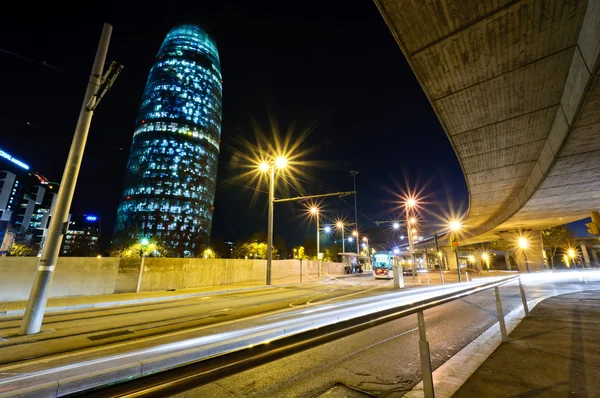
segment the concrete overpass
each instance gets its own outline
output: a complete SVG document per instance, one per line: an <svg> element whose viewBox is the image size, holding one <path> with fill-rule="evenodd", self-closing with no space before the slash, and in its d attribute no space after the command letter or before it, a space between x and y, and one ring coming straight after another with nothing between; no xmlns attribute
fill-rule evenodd
<svg viewBox="0 0 600 398"><path fill-rule="evenodd" d="M600 40L600 1L571 0L458 1L374 0L414 72L447 134L464 172L469 192L469 209L465 224L464 244L497 239L498 232L544 228L585 218L591 209L600 208L600 91L599 66Z"/></svg>

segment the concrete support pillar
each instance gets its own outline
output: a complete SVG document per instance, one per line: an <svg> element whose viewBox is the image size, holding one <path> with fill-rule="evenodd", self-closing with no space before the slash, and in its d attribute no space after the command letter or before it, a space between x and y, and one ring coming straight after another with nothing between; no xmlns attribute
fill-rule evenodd
<svg viewBox="0 0 600 398"><path fill-rule="evenodd" d="M450 270L455 270L459 267L456 260L456 256L453 250L448 246L445 247L440 247L440 248L444 253L446 258L447 264L447 269Z"/></svg>
<svg viewBox="0 0 600 398"><path fill-rule="evenodd" d="M511 231L509 232L500 232L499 235L505 241L514 246L514 251L517 261L520 273L526 273L528 267L531 272L544 271L543 243L541 231ZM527 248L524 249L520 248L519 241L521 237L525 237L527 244Z"/></svg>
<svg viewBox="0 0 600 398"><path fill-rule="evenodd" d="M510 257L511 253L512 252L508 250L504 252L505 264L506 270L511 270Z"/></svg>
<svg viewBox="0 0 600 398"><path fill-rule="evenodd" d="M585 241L579 241L581 249L584 259L585 267L588 268L591 266L590 261L590 259L588 253L587 248L585 245Z"/></svg>
<svg viewBox="0 0 600 398"><path fill-rule="evenodd" d="M594 260L594 265L598 265L599 263L598 257L597 254L595 247L592 246L591 250L592 256L593 262Z"/></svg>

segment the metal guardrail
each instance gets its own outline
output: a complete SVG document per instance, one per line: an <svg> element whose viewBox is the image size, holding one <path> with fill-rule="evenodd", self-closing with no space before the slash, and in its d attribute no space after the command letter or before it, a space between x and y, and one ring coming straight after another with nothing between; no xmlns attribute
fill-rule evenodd
<svg viewBox="0 0 600 398"><path fill-rule="evenodd" d="M290 336L259 346L249 347L232 353L220 355L161 372L105 387L80 392L69 396L103 397L108 396L114 397L165 396L199 386L219 378L225 377L326 343L409 315L417 314L420 339L419 348L425 397L434 398L433 381L429 345L426 334L424 311L464 297L492 289L495 291L497 315L502 335L502 341L507 342L508 338L499 291L499 287L507 283L518 280L525 316L529 316L526 298L520 276L513 276L504 279L466 288L462 290L372 313Z"/></svg>

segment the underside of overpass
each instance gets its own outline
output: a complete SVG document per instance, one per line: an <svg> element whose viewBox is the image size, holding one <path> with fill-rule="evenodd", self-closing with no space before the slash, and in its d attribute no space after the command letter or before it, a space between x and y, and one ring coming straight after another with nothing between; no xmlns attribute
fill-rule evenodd
<svg viewBox="0 0 600 398"><path fill-rule="evenodd" d="M521 0L517 1L487 0L374 0L414 72L447 134L464 172L469 192L469 210L464 224L466 236L461 239L464 244L496 239L499 231L545 228L586 218L590 210L600 208L600 93L599 64L600 42L600 0Z"/></svg>

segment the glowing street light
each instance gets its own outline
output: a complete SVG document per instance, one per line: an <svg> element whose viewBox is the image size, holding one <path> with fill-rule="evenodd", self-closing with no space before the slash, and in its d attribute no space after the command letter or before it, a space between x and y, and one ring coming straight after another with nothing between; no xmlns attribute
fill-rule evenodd
<svg viewBox="0 0 600 398"><path fill-rule="evenodd" d="M406 202L406 206L411 208L416 206L417 202L415 198L408 198Z"/></svg>
<svg viewBox="0 0 600 398"><path fill-rule="evenodd" d="M530 270L528 262L527 255L528 242L526 238L524 237L519 237L518 242L519 246L522 251L524 257L526 268L528 273L530 273Z"/></svg>
<svg viewBox="0 0 600 398"><path fill-rule="evenodd" d="M450 229L453 231L460 231L462 227L461 222L457 220L454 220L450 222Z"/></svg>
<svg viewBox="0 0 600 398"><path fill-rule="evenodd" d="M288 162L286 158L282 156L280 156L276 158L275 162L275 166L279 169L283 169L287 166Z"/></svg>
<svg viewBox="0 0 600 398"><path fill-rule="evenodd" d="M487 252L483 252L481 255L482 260L485 262L487 270L488 270L489 273L489 269L490 271L489 254Z"/></svg>
<svg viewBox="0 0 600 398"><path fill-rule="evenodd" d="M392 225L392 227L394 230L398 230L400 228L400 224L398 222L394 222Z"/></svg>
<svg viewBox="0 0 600 398"><path fill-rule="evenodd" d="M323 228L323 229L325 233L330 234L331 232L331 227L328 225Z"/></svg>
<svg viewBox="0 0 600 398"><path fill-rule="evenodd" d="M522 249L527 249L528 245L527 239L523 237L521 237L518 239L519 247Z"/></svg>
<svg viewBox="0 0 600 398"><path fill-rule="evenodd" d="M576 251L572 248L568 248L567 253L568 256L571 260L571 264L575 264Z"/></svg>
<svg viewBox="0 0 600 398"><path fill-rule="evenodd" d="M317 251L318 271L318 275L320 279L321 275L321 271L320 252L320 237L319 216L319 209L318 207L313 205L309 208L310 214L315 216L316 218L316 227L317 239L316 243L317 247Z"/></svg>
<svg viewBox="0 0 600 398"><path fill-rule="evenodd" d="M452 231L450 235L450 244L451 248L455 253L455 257L457 265L458 281L462 283L462 278L460 270L460 264L458 252L458 243L456 235L462 228L462 223L458 220L451 220L449 224L450 230Z"/></svg>
<svg viewBox="0 0 600 398"><path fill-rule="evenodd" d="M341 230L342 242L342 253L345 253L345 248L344 229L344 224L342 221L338 221L337 220L336 225L337 230Z"/></svg>
<svg viewBox="0 0 600 398"><path fill-rule="evenodd" d="M412 217L409 219L409 223L414 225L415 223L416 225L417 221L416 217Z"/></svg>
<svg viewBox="0 0 600 398"><path fill-rule="evenodd" d="M136 288L136 293L139 293L141 286L142 279L144 268L145 252L147 247L150 243L149 239L145 237L139 240L139 242L142 247L141 252L141 261L140 268L138 276L138 280Z"/></svg>
<svg viewBox="0 0 600 398"><path fill-rule="evenodd" d="M275 186L275 169L285 169L288 163L287 159L283 156L277 156L273 165L265 161L260 162L258 168L261 173L269 172L269 188L268 211L268 220L267 243L267 256L266 279L266 284L271 286L272 262L273 236L274 188Z"/></svg>

